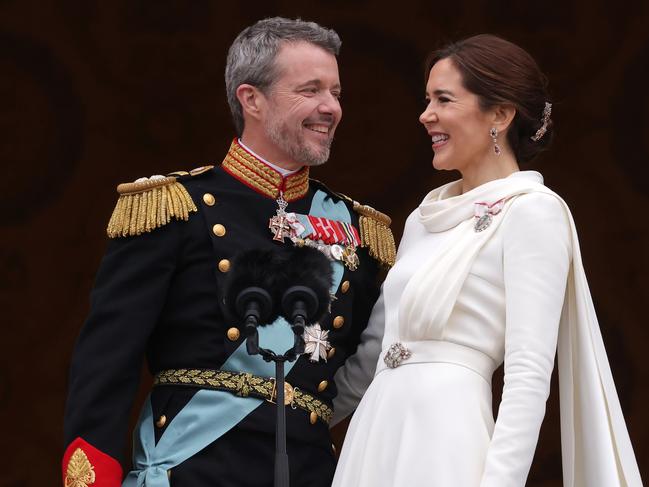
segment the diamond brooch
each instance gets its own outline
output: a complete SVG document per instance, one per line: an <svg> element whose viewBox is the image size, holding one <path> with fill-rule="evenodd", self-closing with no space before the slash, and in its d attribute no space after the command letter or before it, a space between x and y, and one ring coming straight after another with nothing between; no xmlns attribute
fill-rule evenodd
<svg viewBox="0 0 649 487"><path fill-rule="evenodd" d="M411 352L401 343L398 342L391 345L385 355L383 359L386 365L390 368L395 368L401 364L401 362L411 357Z"/></svg>
<svg viewBox="0 0 649 487"><path fill-rule="evenodd" d="M474 217L476 220L474 225L474 229L476 233L482 232L490 226L493 220L493 217L501 212L508 198L503 198L493 203L478 202L474 203Z"/></svg>

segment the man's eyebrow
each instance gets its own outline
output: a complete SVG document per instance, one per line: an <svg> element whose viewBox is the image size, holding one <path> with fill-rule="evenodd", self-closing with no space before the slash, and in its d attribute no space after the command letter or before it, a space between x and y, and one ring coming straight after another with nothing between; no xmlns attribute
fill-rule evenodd
<svg viewBox="0 0 649 487"><path fill-rule="evenodd" d="M319 87L322 86L322 81L318 79L311 79L298 85L298 89L313 85L315 85ZM336 90L341 90L341 86L339 82L332 87L332 88Z"/></svg>
<svg viewBox="0 0 649 487"><path fill-rule="evenodd" d="M319 86L323 83L318 79L311 79L300 84L298 87L299 88L305 87L311 85L315 85Z"/></svg>

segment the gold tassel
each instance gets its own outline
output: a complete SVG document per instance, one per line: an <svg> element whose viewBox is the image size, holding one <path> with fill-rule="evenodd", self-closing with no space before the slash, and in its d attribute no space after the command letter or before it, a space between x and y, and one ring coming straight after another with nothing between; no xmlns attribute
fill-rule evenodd
<svg viewBox="0 0 649 487"><path fill-rule="evenodd" d="M188 220L190 212L196 212L197 208L184 186L173 177L157 178L140 182L120 184L116 189L120 195L107 227L107 233L110 238L136 236L163 226L170 222L172 217L178 220Z"/></svg>
<svg viewBox="0 0 649 487"><path fill-rule="evenodd" d="M361 238L361 246L369 248L369 254L385 266L390 267L394 265L396 258L396 247L393 235L390 228L391 220L388 216L368 206L354 202L354 210L361 215L359 219Z"/></svg>

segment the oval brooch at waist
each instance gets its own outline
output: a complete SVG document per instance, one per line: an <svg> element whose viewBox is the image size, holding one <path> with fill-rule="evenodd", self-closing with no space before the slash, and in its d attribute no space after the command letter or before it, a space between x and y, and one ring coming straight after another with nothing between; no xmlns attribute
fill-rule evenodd
<svg viewBox="0 0 649 487"><path fill-rule="evenodd" d="M386 365L390 368L395 368L400 365L403 361L411 357L411 352L401 343L398 342L391 345L387 351L383 359Z"/></svg>

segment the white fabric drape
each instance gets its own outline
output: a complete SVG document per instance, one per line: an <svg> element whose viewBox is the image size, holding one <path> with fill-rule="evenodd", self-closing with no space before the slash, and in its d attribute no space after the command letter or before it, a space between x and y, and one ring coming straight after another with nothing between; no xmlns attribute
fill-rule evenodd
<svg viewBox="0 0 649 487"><path fill-rule="evenodd" d="M489 182L472 191L470 197L475 201L493 202L507 197L501 216L494 219L490 226L482 232L473 231L473 207L457 197L449 199L448 207L444 207L445 193L457 187L458 182L450 183L430 193L420 206L420 221L430 232L453 229L452 244L447 247L442 255L422 266L409 282L402 297L399 308L399 338L404 341L426 340L440 335L452 310L459 292L478 252L494 233L517 195L533 192L540 192L554 196L560 201L570 222L572 237L572 261L559 331L558 357L560 385L562 448L565 487L638 487L642 485L638 468L622 413L582 264L575 225L567 205L560 197L543 185L540 174L527 172L526 177L510 177Z"/></svg>

